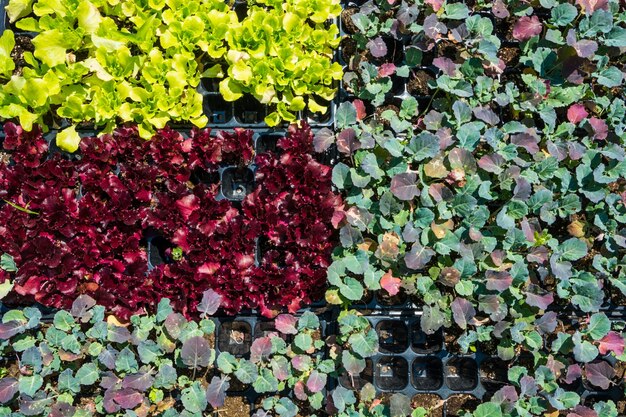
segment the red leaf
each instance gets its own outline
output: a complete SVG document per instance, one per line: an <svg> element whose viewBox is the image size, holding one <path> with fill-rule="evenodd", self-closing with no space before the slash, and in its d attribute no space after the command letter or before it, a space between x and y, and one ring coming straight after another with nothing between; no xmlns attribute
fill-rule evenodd
<svg viewBox="0 0 626 417"><path fill-rule="evenodd" d="M181 214L185 220L188 220L192 213L196 210L200 208L200 205L198 199L195 195L188 195L175 202Z"/></svg>
<svg viewBox="0 0 626 417"><path fill-rule="evenodd" d="M589 15L593 14L597 10L601 9L608 10L608 0L577 0L576 3L585 9L585 13Z"/></svg>
<svg viewBox="0 0 626 417"><path fill-rule="evenodd" d="M138 406L142 402L144 398L143 394L133 389L126 388L117 391L114 396L113 399L118 405L125 409L133 409Z"/></svg>
<svg viewBox="0 0 626 417"><path fill-rule="evenodd" d="M364 103L363 101L359 99L355 99L352 104L353 104L356 110L357 114L357 120L363 120L367 115Z"/></svg>
<svg viewBox="0 0 626 417"><path fill-rule="evenodd" d="M522 16L517 22L514 27L513 32L513 38L520 40L525 40L530 38L536 35L539 35L542 31L542 25L537 16Z"/></svg>
<svg viewBox="0 0 626 417"><path fill-rule="evenodd" d="M589 119L589 123L594 131L594 139L599 140L605 140L608 135L608 127L605 121L601 119L595 118L597 117L593 117Z"/></svg>
<svg viewBox="0 0 626 417"><path fill-rule="evenodd" d="M379 67L378 73L379 77L386 77L391 75L395 73L396 69L396 66L392 63L385 63ZM358 114L357 112L357 116L358 118Z"/></svg>
<svg viewBox="0 0 626 417"><path fill-rule="evenodd" d="M624 348L625 346L624 339L618 332L611 331L599 341L599 345L598 347L599 351L603 356L610 352L614 352L616 356L621 356L624 352Z"/></svg>
<svg viewBox="0 0 626 417"><path fill-rule="evenodd" d="M314 369L309 376L307 383L307 387L312 393L316 393L321 391L326 385L327 375L319 372Z"/></svg>
<svg viewBox="0 0 626 417"><path fill-rule="evenodd" d="M574 104L569 107L567 112L567 116L568 120L572 123L577 124L588 116L588 114L583 104Z"/></svg>
<svg viewBox="0 0 626 417"><path fill-rule="evenodd" d="M399 291L401 283L402 282L400 278L393 277L390 269L386 274L383 275L380 281L380 286L384 289L392 296L396 295Z"/></svg>
<svg viewBox="0 0 626 417"><path fill-rule="evenodd" d="M296 326L295 326L298 320L297 318L290 314L281 314L276 317L275 322L275 326L278 331L284 334L297 334L298 332Z"/></svg>

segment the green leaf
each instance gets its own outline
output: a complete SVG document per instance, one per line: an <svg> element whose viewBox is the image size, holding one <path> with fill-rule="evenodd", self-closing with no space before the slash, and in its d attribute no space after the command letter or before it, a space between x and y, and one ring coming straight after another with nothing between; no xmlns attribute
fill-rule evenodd
<svg viewBox="0 0 626 417"><path fill-rule="evenodd" d="M560 252L563 259L572 261L577 260L583 257L587 254L587 245L582 240L575 238L570 238L561 244L559 247Z"/></svg>
<svg viewBox="0 0 626 417"><path fill-rule="evenodd" d="M254 382L258 376L258 370L256 365L250 361L243 359L241 359L238 367L235 371L235 375L239 381L245 384L249 384Z"/></svg>
<svg viewBox="0 0 626 417"><path fill-rule="evenodd" d="M20 393L28 396L33 397L38 390L42 387L43 383L43 379L41 375L36 374L31 376L21 376L19 380L19 391Z"/></svg>
<svg viewBox="0 0 626 417"><path fill-rule="evenodd" d="M184 407L188 411L195 414L202 413L207 407L208 403L206 398L206 394L202 387L198 381L195 381L190 387L186 388L182 391L181 399Z"/></svg>
<svg viewBox="0 0 626 417"><path fill-rule="evenodd" d="M66 369L58 375L58 389L61 391L70 391L74 393L79 393L81 389L79 381L73 377L72 369Z"/></svg>
<svg viewBox="0 0 626 417"><path fill-rule="evenodd" d="M356 109L351 102L343 102L338 106L336 113L336 118L335 120L337 129L340 130L344 129L356 123L357 119L357 114Z"/></svg>
<svg viewBox="0 0 626 417"><path fill-rule="evenodd" d="M170 300L168 298L164 298L159 301L157 308L156 320L159 323L163 322L169 315L169 314L173 312L173 309L170 304Z"/></svg>
<svg viewBox="0 0 626 417"><path fill-rule="evenodd" d="M551 10L551 14L553 23L558 26L566 26L574 20L578 14L576 7L567 3L560 4Z"/></svg>
<svg viewBox="0 0 626 417"><path fill-rule="evenodd" d="M308 334L304 333L300 333L294 337L294 345L303 351L306 351L312 347L312 343L313 343L312 337Z"/></svg>
<svg viewBox="0 0 626 417"><path fill-rule="evenodd" d="M503 417L503 414L500 405L491 402L487 402L479 405L473 413L474 417Z"/></svg>
<svg viewBox="0 0 626 417"><path fill-rule="evenodd" d="M58 329L67 332L71 330L76 323L74 319L69 312L63 310L59 310L55 315L53 321L54 326Z"/></svg>
<svg viewBox="0 0 626 417"><path fill-rule="evenodd" d="M10 23L13 23L17 20L28 15L32 12L32 6L33 0L10 0L6 6L6 11L9 18Z"/></svg>
<svg viewBox="0 0 626 417"><path fill-rule="evenodd" d="M0 269L2 269L8 272L17 272L17 268L14 259L11 255L7 254L2 254L0 257Z"/></svg>
<svg viewBox="0 0 626 417"><path fill-rule="evenodd" d="M253 387L256 393L274 392L278 390L278 381L276 377L275 378L270 369L262 368L259 373L259 375L255 382L253 383Z"/></svg>
<svg viewBox="0 0 626 417"><path fill-rule="evenodd" d="M351 277L346 277L338 286L341 294L349 300L355 301L359 300L363 297L364 291L363 287L360 282L355 279Z"/></svg>
<svg viewBox="0 0 626 417"><path fill-rule="evenodd" d="M612 66L602 71L598 74L593 75L597 75L597 79L600 84L610 88L617 87L621 85L623 80L623 73L617 68Z"/></svg>
<svg viewBox="0 0 626 417"><path fill-rule="evenodd" d="M72 153L76 151L79 147L81 140L80 135L75 131L75 126L71 126L66 128L57 134L56 139L56 143L59 148L65 151Z"/></svg>
<svg viewBox="0 0 626 417"><path fill-rule="evenodd" d="M371 329L366 333L355 333L350 336L348 340L352 350L363 358L371 356L375 354L378 350L378 338L375 330Z"/></svg>
<svg viewBox="0 0 626 417"><path fill-rule="evenodd" d="M76 373L76 378L81 385L93 385L99 378L99 373L97 368L95 364L91 363L85 363Z"/></svg>
<svg viewBox="0 0 626 417"><path fill-rule="evenodd" d="M607 316L603 313L596 313L591 316L588 327L585 332L594 340L599 340L606 336L611 329L611 323Z"/></svg>
<svg viewBox="0 0 626 417"><path fill-rule="evenodd" d="M408 148L414 153L413 157L415 161L421 161L427 158L431 158L438 154L440 147L439 142L439 138L431 133L427 132L423 132L411 139Z"/></svg>

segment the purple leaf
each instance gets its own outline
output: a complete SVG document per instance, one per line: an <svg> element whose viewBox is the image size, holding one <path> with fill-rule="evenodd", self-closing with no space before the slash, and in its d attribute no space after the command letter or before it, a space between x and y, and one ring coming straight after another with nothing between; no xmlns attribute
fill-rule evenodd
<svg viewBox="0 0 626 417"><path fill-rule="evenodd" d="M319 373L317 370L313 370L310 374L306 383L308 390L312 393L316 393L321 391L325 387L327 379L327 375L323 373Z"/></svg>
<svg viewBox="0 0 626 417"><path fill-rule="evenodd" d="M537 392L537 385L535 380L533 377L525 375L520 380L520 385L521 395L534 396Z"/></svg>
<svg viewBox="0 0 626 417"><path fill-rule="evenodd" d="M141 392L144 392L152 386L154 379L149 373L137 373L135 374L127 375L122 382L122 388L130 388L135 389Z"/></svg>
<svg viewBox="0 0 626 417"><path fill-rule="evenodd" d="M511 143L515 145L523 148L527 151L532 155L533 155L539 151L539 145L538 147L539 140L534 136L527 133L522 133L511 136Z"/></svg>
<svg viewBox="0 0 626 417"><path fill-rule="evenodd" d="M433 65L439 69L445 74L451 76L455 76L457 69L457 65L450 58L444 57L438 57L433 60Z"/></svg>
<svg viewBox="0 0 626 417"><path fill-rule="evenodd" d="M91 318L92 314L89 310L96 305L96 300L86 294L82 294L76 298L72 305L70 312L72 316L78 319L82 322L87 322Z"/></svg>
<svg viewBox="0 0 626 417"><path fill-rule="evenodd" d="M612 382L612 379L615 375L615 369L608 363L604 361L594 363L590 363L585 366L585 373L587 380L595 386L605 390L609 388Z"/></svg>
<svg viewBox="0 0 626 417"><path fill-rule="evenodd" d="M551 311L546 313L534 322L539 331L544 334L549 334L553 332L556 328L558 324L556 312Z"/></svg>
<svg viewBox="0 0 626 417"><path fill-rule="evenodd" d="M391 181L391 191L394 196L401 200L405 201L409 201L418 196L420 193L416 183L417 178L416 173L412 172L396 174Z"/></svg>
<svg viewBox="0 0 626 417"><path fill-rule="evenodd" d="M509 272L503 271L498 272L489 270L485 274L487 280L486 284L487 290L493 290L501 292L509 288L512 283L513 279Z"/></svg>
<svg viewBox="0 0 626 417"><path fill-rule="evenodd" d="M408 268L415 270L419 270L425 267L425 266L430 260L434 255L435 253L432 249L424 247L419 243L415 242L412 247L411 251L405 255L405 262Z"/></svg>
<svg viewBox="0 0 626 417"><path fill-rule="evenodd" d="M506 6L502 0L495 0L492 6L492 13L498 18L502 19L506 18L510 16L510 14Z"/></svg>
<svg viewBox="0 0 626 417"><path fill-rule="evenodd" d="M57 402L52 406L48 417L69 417L73 416L77 408L65 402Z"/></svg>
<svg viewBox="0 0 626 417"><path fill-rule="evenodd" d="M382 37L378 37L371 40L367 43L367 47L374 58L379 58L384 57L387 53L387 46Z"/></svg>
<svg viewBox="0 0 626 417"><path fill-rule="evenodd" d="M320 153L326 151L335 141L335 136L333 131L327 128L321 128L315 135L313 140L313 144L315 152Z"/></svg>
<svg viewBox="0 0 626 417"><path fill-rule="evenodd" d="M281 314L276 317L275 322L275 326L278 331L284 334L297 334L298 332L296 326L298 319L290 314Z"/></svg>
<svg viewBox="0 0 626 417"><path fill-rule="evenodd" d="M219 308L222 302L223 297L212 289L208 289L203 293L203 297L200 304L198 305L197 309L201 314L202 316L213 315Z"/></svg>
<svg viewBox="0 0 626 417"><path fill-rule="evenodd" d="M610 352L614 352L616 356L620 356L624 353L624 349L625 345L624 338L618 333L614 331L610 331L607 335L600 339L598 348L600 353L604 356Z"/></svg>
<svg viewBox="0 0 626 417"><path fill-rule="evenodd" d="M263 357L268 357L272 352L272 345L270 337L263 337L254 340L250 349L251 356L251 360L254 362L259 361Z"/></svg>
<svg viewBox="0 0 626 417"><path fill-rule="evenodd" d="M114 401L114 398L117 392L117 390L111 389L107 389L104 394L103 403L105 410L109 413L114 413L120 410L120 406Z"/></svg>
<svg viewBox="0 0 626 417"><path fill-rule="evenodd" d="M564 380L566 384L572 384L582 376L582 369L580 365L578 364L573 364L568 366L565 379Z"/></svg>
<svg viewBox="0 0 626 417"><path fill-rule="evenodd" d="M567 114L568 121L574 124L578 124L580 122L584 119L588 117L588 113L586 110L584 105L579 103L571 105L568 109Z"/></svg>
<svg viewBox="0 0 626 417"><path fill-rule="evenodd" d="M576 3L585 9L585 13L588 15L592 15L596 10L604 9L602 10L608 10L608 0L576 0Z"/></svg>
<svg viewBox="0 0 626 417"><path fill-rule="evenodd" d="M591 117L588 121L592 128L594 132L594 139L599 140L605 140L608 135L608 127L605 121L601 119L595 117Z"/></svg>
<svg viewBox="0 0 626 417"><path fill-rule="evenodd" d="M520 40L525 40L530 38L536 35L539 35L542 31L542 25L537 16L522 16L517 22L514 27L513 32L513 38Z"/></svg>
<svg viewBox="0 0 626 417"><path fill-rule="evenodd" d="M207 389L206 394L206 398L209 403L212 407L216 408L223 407L226 395L226 392L230 386L229 382L230 378L226 376L219 378L221 377L214 376L211 381Z"/></svg>
<svg viewBox="0 0 626 417"><path fill-rule="evenodd" d="M478 166L485 171L490 172L495 174L499 174L503 172L502 166L506 163L503 157L497 154L493 154L491 155L485 155L478 160Z"/></svg>
<svg viewBox="0 0 626 417"><path fill-rule="evenodd" d="M356 138L356 134L355 130L351 128L348 128L343 130L338 134L337 139L337 149L341 152L347 155L351 155L354 151L359 150L361 146L360 142Z"/></svg>
<svg viewBox="0 0 626 417"><path fill-rule="evenodd" d="M500 403L507 402L512 403L516 402L519 398L518 394L514 386L508 385L503 387L495 393L494 392L493 401Z"/></svg>
<svg viewBox="0 0 626 417"><path fill-rule="evenodd" d="M598 45L595 41L591 40L583 40L576 42L572 45L576 51L579 57L584 58L589 58L593 57L598 49Z"/></svg>
<svg viewBox="0 0 626 417"><path fill-rule="evenodd" d="M25 328L23 324L18 321L13 320L6 323L0 323L0 339L7 340L16 335L22 332Z"/></svg>
<svg viewBox="0 0 626 417"><path fill-rule="evenodd" d="M207 367L211 362L211 350L208 341L199 336L195 336L186 340L183 344L181 351L181 358L184 364L193 369L197 369L203 367Z"/></svg>
<svg viewBox="0 0 626 417"><path fill-rule="evenodd" d="M543 264L547 262L549 254L548 249L544 246L540 246L532 249L529 253L526 258L530 262L535 262L533 263Z"/></svg>
<svg viewBox="0 0 626 417"><path fill-rule="evenodd" d="M492 126L497 125L500 121L500 119L496 113L490 108L486 106L478 106L473 109L473 113L477 119L481 120L488 124Z"/></svg>
<svg viewBox="0 0 626 417"><path fill-rule="evenodd" d="M187 323L187 321L183 315L179 313L170 313L167 317L164 323L164 326L168 333L175 341L179 337L183 328Z"/></svg>
<svg viewBox="0 0 626 417"><path fill-rule="evenodd" d="M126 327L114 325L110 325L108 329L107 337L109 341L117 343L124 343L128 341L131 337L131 333Z"/></svg>
<svg viewBox="0 0 626 417"><path fill-rule="evenodd" d="M455 322L463 329L467 329L467 324L470 323L475 316L476 315L476 311L472 305L468 300L458 297L451 303L451 308Z"/></svg>
<svg viewBox="0 0 626 417"><path fill-rule="evenodd" d="M5 404L12 400L15 394L17 393L19 384L17 379L13 378L2 378L0 381L0 403Z"/></svg>
<svg viewBox="0 0 626 417"><path fill-rule="evenodd" d="M554 296L551 292L544 295L540 295L528 292L525 292L527 296L526 301L528 305L536 307L542 310L546 310L550 304L554 301Z"/></svg>
<svg viewBox="0 0 626 417"><path fill-rule="evenodd" d="M26 395L21 395L19 399L19 404L20 406L19 411L23 414L27 416L34 416L43 414L46 407L52 403L53 399L48 397L43 391L40 391L32 398Z"/></svg>
<svg viewBox="0 0 626 417"><path fill-rule="evenodd" d="M427 16L424 20L423 26L426 36L434 40L439 38L444 35L448 32L446 25L439 21L436 14L433 13Z"/></svg>
<svg viewBox="0 0 626 417"><path fill-rule="evenodd" d="M130 388L118 390L114 393L113 399L121 408L126 409L133 409L143 402L144 396L142 393Z"/></svg>
<svg viewBox="0 0 626 417"><path fill-rule="evenodd" d="M598 416L598 414L592 409L588 407L580 405L576 405L573 409L573 412L568 413L566 417L604 417L602 416Z"/></svg>
<svg viewBox="0 0 626 417"><path fill-rule="evenodd" d="M294 393L297 399L304 401L308 399L308 396L304 389L305 385L302 381L297 381L295 385L294 386Z"/></svg>
<svg viewBox="0 0 626 417"><path fill-rule="evenodd" d="M120 379L112 372L108 371L103 374L99 386L107 390L115 387L120 381Z"/></svg>

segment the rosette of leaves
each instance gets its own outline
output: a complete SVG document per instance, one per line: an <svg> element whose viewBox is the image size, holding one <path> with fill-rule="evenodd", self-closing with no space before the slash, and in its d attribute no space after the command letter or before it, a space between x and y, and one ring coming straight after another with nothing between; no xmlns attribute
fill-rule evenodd
<svg viewBox="0 0 626 417"><path fill-rule="evenodd" d="M339 43L337 25L328 22L340 13L339 0L306 2L293 0L286 2L258 1L250 2L247 18L231 27L226 36L229 51L226 55L228 70L219 84L220 92L226 101L235 101L248 92L272 110L264 120L270 126L275 126L283 120L292 122L296 120L298 112L307 108L312 112L324 112L328 109L322 104L322 100L331 101L337 91L333 84L342 77L341 64L332 62L333 52Z"/></svg>
<svg viewBox="0 0 626 417"><path fill-rule="evenodd" d="M207 317L215 312L221 303L214 292L208 291L198 309L202 316L199 322L188 321L180 314L174 312L167 299L160 300L156 315L135 315L124 325L111 316L105 318L105 308L96 304L94 299L84 294L74 301L70 310L59 310L52 319L43 319L39 310L28 307L22 310L11 310L3 314L0 326L0 351L5 364L0 381L0 412L5 415L16 413L27 415L87 416L97 414L117 415L156 413L165 416L192 415L204 412L209 403L214 407L222 406L212 396L211 386L206 379L215 359L214 336L215 323Z"/></svg>

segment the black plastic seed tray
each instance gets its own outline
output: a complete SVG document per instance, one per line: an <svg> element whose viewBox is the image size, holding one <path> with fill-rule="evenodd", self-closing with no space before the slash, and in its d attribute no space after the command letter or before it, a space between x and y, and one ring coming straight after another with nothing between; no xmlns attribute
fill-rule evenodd
<svg viewBox="0 0 626 417"><path fill-rule="evenodd" d="M272 320L264 319L256 315L249 316L239 315L235 317L222 317L213 319L216 325L215 336L215 349L218 356L222 352L227 352L239 358L250 359L250 349L254 340L268 335L275 332L288 343L293 342L293 336L282 334L276 331ZM262 399L276 394L259 394L255 392L250 384L242 384L234 378L231 378L228 397L244 397L251 408L251 412L258 408ZM323 340L332 333L331 314L327 312L316 312L320 322L321 332L318 340ZM327 358L329 354L325 345L317 355L321 358ZM290 395L289 390L285 390L282 395ZM320 410L317 415L324 415ZM296 398L291 398L296 402Z"/></svg>
<svg viewBox="0 0 626 417"><path fill-rule="evenodd" d="M346 388L359 389L367 382L373 383L379 394L403 393L413 399L413 405L434 400L425 408L434 407L431 416L439 415L457 416L456 411L448 404L476 404L508 383L506 363L493 354L478 352L470 354L459 354L446 342L447 336L442 330L429 336L420 329L420 313L398 312L398 315L393 314L366 316L379 336L379 353L366 360L367 367L360 375L352 378L348 375L343 375L338 382ZM437 404L442 408L439 414L433 404Z"/></svg>

